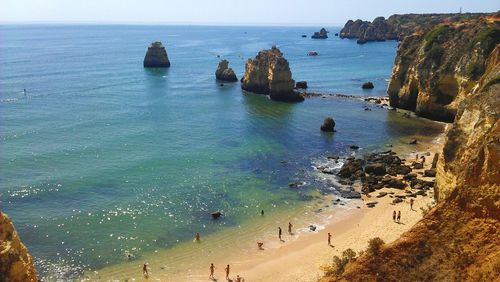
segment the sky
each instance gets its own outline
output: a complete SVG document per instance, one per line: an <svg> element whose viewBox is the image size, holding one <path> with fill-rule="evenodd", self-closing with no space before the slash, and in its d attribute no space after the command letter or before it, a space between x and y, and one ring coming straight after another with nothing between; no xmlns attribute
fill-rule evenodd
<svg viewBox="0 0 500 282"><path fill-rule="evenodd" d="M414 13L442 13L459 12L460 8L465 12L494 12L500 10L500 0L381 0L377 1L345 0L218 0L0 0L0 22L7 23L75 23L130 24L191 24L240 25L316 25L323 24L328 25L343 24L349 19L356 19L371 20L378 16L383 16L387 17L393 14Z"/></svg>

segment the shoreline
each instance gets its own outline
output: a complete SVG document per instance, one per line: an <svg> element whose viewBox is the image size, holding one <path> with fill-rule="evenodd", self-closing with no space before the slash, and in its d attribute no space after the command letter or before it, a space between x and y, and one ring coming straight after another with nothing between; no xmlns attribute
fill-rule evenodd
<svg viewBox="0 0 500 282"><path fill-rule="evenodd" d="M186 242L170 249L148 254L138 259L106 267L92 273L86 272L81 280L113 281L118 279L122 281L207 281L209 273L208 267L212 261L216 267L216 278L221 279L225 277L224 269L228 262L231 266L230 277L234 279L237 274L249 281L316 281L324 275L322 268L331 262L333 255L340 255L343 250L350 248L357 252L366 249L368 240L374 237L380 237L387 243L393 242L423 217L420 208L426 208L434 202L432 190L426 197L420 196L415 199L414 210L410 211L407 198L403 203L393 205L390 193L400 191L392 188L384 188L363 196L361 200L347 200L344 209L331 205L330 209L321 214L330 220L324 227L320 226L316 232L307 232L307 222L313 222L320 217L310 220L312 211L333 201L334 195L323 197L323 201L314 201L305 209L294 210L294 214L286 217L280 213L268 216L265 226L261 226L261 221L255 220L247 227L261 233L265 250L257 250L255 234L246 235L239 226L223 232L227 234L214 234L202 239L201 247L192 247L196 243ZM395 144L391 149L410 163L415 158L415 154L426 154L431 156L442 149L445 130L436 136L423 136L415 146L405 143ZM392 211L397 208L402 211L402 224L392 223ZM289 219L294 223L294 230L300 229L300 235L289 236L286 226ZM142 264L147 260L151 275L146 280L142 275ZM285 243L280 243L277 237L277 231L273 227L282 226ZM333 248L327 245L327 232L332 233ZM431 157L428 157L424 169L414 171L420 173L431 166ZM364 203L375 200L379 203L373 208L368 208ZM230 248L218 250L221 245L221 237ZM375 198L379 192L389 192L387 197ZM180 257L168 257L172 254L185 254ZM303 219L297 222L298 217Z"/></svg>

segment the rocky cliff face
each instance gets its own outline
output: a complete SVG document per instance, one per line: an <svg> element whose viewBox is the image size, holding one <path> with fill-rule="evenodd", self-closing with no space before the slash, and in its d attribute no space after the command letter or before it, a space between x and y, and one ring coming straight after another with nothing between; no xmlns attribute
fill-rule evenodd
<svg viewBox="0 0 500 282"><path fill-rule="evenodd" d="M9 217L1 212L0 213L0 281L25 282L38 281L36 271L31 257L23 243L21 242Z"/></svg>
<svg viewBox="0 0 500 282"><path fill-rule="evenodd" d="M457 22L463 20L476 19L487 14L475 14L467 13L465 14L414 14L394 15L386 19L383 17L377 17L373 22L367 21L363 21L359 19L355 21L349 20L341 31L340 36L341 38L358 39L358 43L362 44L370 41L401 40L407 36L419 31L426 31L441 23Z"/></svg>
<svg viewBox="0 0 500 282"><path fill-rule="evenodd" d="M155 42L154 42L149 46L143 62L144 67L157 68L163 68L170 67L170 62L164 46L163 46L161 42L157 41Z"/></svg>
<svg viewBox="0 0 500 282"><path fill-rule="evenodd" d="M237 78L233 70L233 69L228 67L229 63L226 59L220 61L217 69L215 73L217 81L218 80L232 82L236 82Z"/></svg>
<svg viewBox="0 0 500 282"><path fill-rule="evenodd" d="M294 83L288 62L283 56L282 52L276 47L274 46L270 49L260 51L254 59L249 59L245 66L245 73L241 81L241 85L242 89L259 94L269 95L271 99L281 101L293 102L298 101L302 101L303 99L299 94L293 91Z"/></svg>
<svg viewBox="0 0 500 282"><path fill-rule="evenodd" d="M500 40L500 28L498 22L488 20L483 18L471 21L439 25L426 33L421 32L410 35L403 40L397 54L388 89L391 106L414 111L417 115L440 121L452 122L456 114L458 106L471 91L484 73L486 61L495 46Z"/></svg>
<svg viewBox="0 0 500 282"><path fill-rule="evenodd" d="M438 161L435 194L438 204L418 223L395 242L382 248L378 255L364 255L348 265L343 273L337 276L327 277L322 281L496 281L500 275L500 92L500 45L497 43L485 58L479 77L472 79L468 88L456 110L456 117L447 135L443 150ZM469 59L470 51L466 49L457 49L456 59L466 65L461 66L454 64L448 75L452 77L462 76L462 67L467 67L468 63L461 55ZM464 33L442 38L441 44L462 44L454 41L472 42L468 32L472 27L464 26ZM475 55L480 59L484 51L481 41L472 41ZM401 45L399 52L412 52L413 46L408 41ZM440 80L433 76L440 74L429 69L430 75L420 79ZM481 31L485 22L476 22ZM406 75L410 77L413 73L409 70ZM420 43L415 42L418 47L426 42Z"/></svg>

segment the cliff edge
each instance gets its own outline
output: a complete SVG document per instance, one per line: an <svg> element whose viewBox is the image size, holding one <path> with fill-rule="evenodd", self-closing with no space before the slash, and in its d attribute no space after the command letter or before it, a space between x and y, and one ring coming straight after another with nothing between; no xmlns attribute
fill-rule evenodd
<svg viewBox="0 0 500 282"><path fill-rule="evenodd" d="M479 82L486 69L486 61L495 47L500 41L500 25L498 21L492 21L486 18L439 25L427 32L417 32L407 37L402 41L398 50L388 89L391 106L413 111L420 116L440 121L453 122L459 105Z"/></svg>
<svg viewBox="0 0 500 282"><path fill-rule="evenodd" d="M470 42L474 42L471 48L476 51L465 49L445 50L455 52L452 56L464 65L449 62L451 67L447 73L447 77L459 78L460 101L456 107L456 116L450 129L447 133L443 151L438 160L435 193L437 204L412 229L405 233L396 241L379 249L376 254L368 252L347 264L342 272L324 278L320 281L496 281L500 276L500 90L500 45L496 43L488 53L483 48L484 41L474 41L486 25L484 21L492 20L486 18L475 27L460 24L464 33L452 31L438 40L445 46L469 46ZM411 36L400 47L398 53L414 52L412 48L420 49L419 54L414 60L428 60L423 45L427 42L420 42ZM483 59L482 64L483 68L477 77L463 76L470 63L471 54L476 54L473 63ZM419 79L425 83L442 80L440 73L429 69L427 75ZM410 67L400 78L407 81L414 75L415 67ZM413 65L412 58L407 57L401 60ZM442 108L429 109L430 115ZM458 24L446 28L460 28Z"/></svg>
<svg viewBox="0 0 500 282"><path fill-rule="evenodd" d="M0 281L13 282L23 282L38 281L36 269L34 267L32 258L24 244L21 242L12 222L8 216L0 211Z"/></svg>

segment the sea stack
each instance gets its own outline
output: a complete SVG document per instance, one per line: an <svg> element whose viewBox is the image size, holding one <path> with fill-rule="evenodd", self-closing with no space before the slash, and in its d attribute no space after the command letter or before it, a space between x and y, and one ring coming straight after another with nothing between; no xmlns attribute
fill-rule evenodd
<svg viewBox="0 0 500 282"><path fill-rule="evenodd" d="M228 67L229 63L227 60L223 59L219 63L218 67L215 73L216 79L222 81L232 82L236 82L238 80L233 70L233 69Z"/></svg>
<svg viewBox="0 0 500 282"><path fill-rule="evenodd" d="M305 100L299 93L293 91L294 85L295 84L290 70L288 61L283 56L280 50L275 46L271 47L273 48L260 51L254 60L249 58L245 66L245 73L241 81L242 82L241 86L243 90L259 94L269 95L272 100L288 102L297 102Z"/></svg>
<svg viewBox="0 0 500 282"><path fill-rule="evenodd" d="M148 48L147 52L144 59L144 67L151 68L165 68L170 67L170 62L166 51L165 48L160 41L156 41L151 44Z"/></svg>
<svg viewBox="0 0 500 282"><path fill-rule="evenodd" d="M327 35L328 31L324 28L322 28L319 32L315 32L311 37L311 38L316 39L327 39L328 37Z"/></svg>

